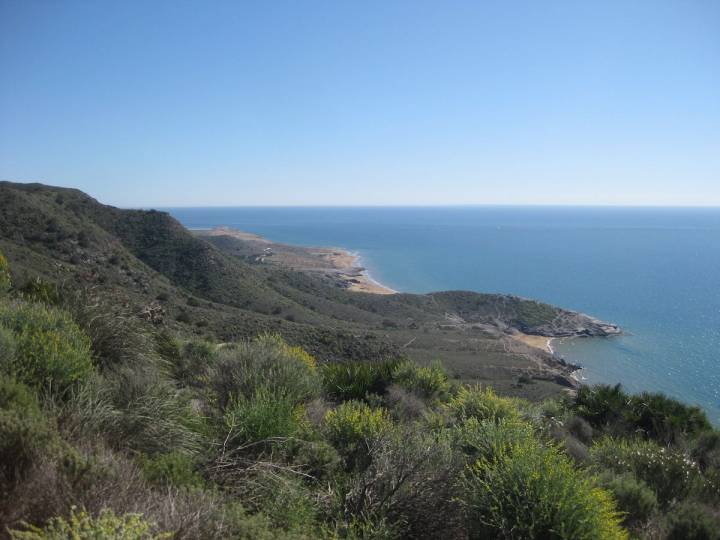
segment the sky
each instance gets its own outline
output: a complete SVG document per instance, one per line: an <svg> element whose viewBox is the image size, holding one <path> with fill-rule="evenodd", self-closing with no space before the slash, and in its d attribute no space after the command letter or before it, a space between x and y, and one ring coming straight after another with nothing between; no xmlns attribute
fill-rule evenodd
<svg viewBox="0 0 720 540"><path fill-rule="evenodd" d="M720 4L717 0L485 1L346 1L134 0L112 1L0 0L0 179L76 187L109 204L126 206L553 204L720 205Z"/></svg>

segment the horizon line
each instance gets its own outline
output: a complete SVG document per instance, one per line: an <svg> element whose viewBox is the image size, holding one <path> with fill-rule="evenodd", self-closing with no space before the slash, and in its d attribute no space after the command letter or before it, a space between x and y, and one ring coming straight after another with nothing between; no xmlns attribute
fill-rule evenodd
<svg viewBox="0 0 720 540"><path fill-rule="evenodd" d="M421 208L486 208L490 207L503 208L515 208L519 207L536 208L594 208L657 209L720 209L720 204L686 204L680 205L658 204L624 204L556 203L449 203L447 204L316 204L249 204L227 205L147 205L117 206L122 209L156 210L177 209L232 209L241 208L278 209L303 208L307 209L316 208L396 208L400 209Z"/></svg>

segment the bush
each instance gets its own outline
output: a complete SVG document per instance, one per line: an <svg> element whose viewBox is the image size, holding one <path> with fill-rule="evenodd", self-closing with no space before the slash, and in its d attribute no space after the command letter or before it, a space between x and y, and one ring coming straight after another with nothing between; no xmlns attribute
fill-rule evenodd
<svg viewBox="0 0 720 540"><path fill-rule="evenodd" d="M481 421L488 420L497 422L501 420L518 420L520 415L516 400L497 396L491 388L483 389L478 385L470 387L461 386L456 395L449 400L446 407L458 421L474 418Z"/></svg>
<svg viewBox="0 0 720 540"><path fill-rule="evenodd" d="M20 290L24 299L29 301L46 303L55 305L59 303L60 297L56 285L52 283L45 281L39 277L36 277L28 281Z"/></svg>
<svg viewBox="0 0 720 540"><path fill-rule="evenodd" d="M630 472L653 489L660 503L665 505L676 499L683 499L701 480L698 465L678 451L662 447L651 441L639 440L621 440L605 438L594 445L591 449L592 460L597 468L601 471L609 469L619 473Z"/></svg>
<svg viewBox="0 0 720 540"><path fill-rule="evenodd" d="M6 328L0 327L0 373L10 373L13 369L13 364L15 361L17 346L13 332Z"/></svg>
<svg viewBox="0 0 720 540"><path fill-rule="evenodd" d="M300 348L287 345L279 336L267 335L260 337L253 341L224 348L218 352L218 359L209 374L209 385L213 390L220 408L225 409L232 399L246 398L251 399L260 388L281 394L296 404L319 395L320 382L313 357Z"/></svg>
<svg viewBox="0 0 720 540"><path fill-rule="evenodd" d="M40 457L48 453L56 438L55 433L45 418L41 414L39 405L36 397L28 387L5 376L0 376L0 479L12 481L21 477L27 472Z"/></svg>
<svg viewBox="0 0 720 540"><path fill-rule="evenodd" d="M14 540L65 540L70 538L81 540L103 539L126 540L154 540L172 537L170 533L160 534L154 534L152 525L143 519L142 514L128 514L121 516L115 515L113 511L108 509L102 511L95 519L84 511L77 511L73 509L68 519L60 517L53 518L44 528L30 526L24 531L10 531L10 537Z"/></svg>
<svg viewBox="0 0 720 540"><path fill-rule="evenodd" d="M290 437L296 432L304 416L304 409L291 396L261 388L251 397L240 396L232 399L226 408L224 416L224 426L226 431L222 435L227 442L239 446L281 438Z"/></svg>
<svg viewBox="0 0 720 540"><path fill-rule="evenodd" d="M12 331L16 342L16 353L13 361L3 366L9 374L32 386L45 387L62 390L80 381L86 380L93 370L89 338L77 325L67 312L49 306L16 301L9 305L0 305L0 325Z"/></svg>
<svg viewBox="0 0 720 540"><path fill-rule="evenodd" d="M703 410L696 406L689 406L662 394L645 392L632 396L625 393L619 384L614 386L598 385L592 387L584 386L579 389L574 406L578 413L586 419L594 426L616 434L636 434L639 430L647 437L666 444L673 444L712 428Z"/></svg>
<svg viewBox="0 0 720 540"><path fill-rule="evenodd" d="M621 520L610 494L595 485L592 480L573 467L572 462L554 447L544 447L532 434L531 428L503 420L478 423L474 419L469 422L477 433L463 437L467 441L474 440L480 444L474 451L478 456L464 476L465 498L471 538L576 539L626 539L628 534L619 526Z"/></svg>
<svg viewBox="0 0 720 540"><path fill-rule="evenodd" d="M215 361L217 357L217 349L215 345L205 341L190 341L184 345L180 354L173 360L171 369L173 377L180 382L187 386L197 386L201 383L204 376Z"/></svg>
<svg viewBox="0 0 720 540"><path fill-rule="evenodd" d="M658 502L654 491L641 481L631 474L616 475L611 473L606 473L600 476L601 485L612 493L621 511L625 513L624 523L629 526L639 525L648 521L658 508Z"/></svg>
<svg viewBox="0 0 720 540"><path fill-rule="evenodd" d="M155 362L156 358L154 345L147 325L133 313L126 309L115 307L85 291L63 294L63 306L87 335L90 339L92 352L97 364L104 369L126 365L144 365Z"/></svg>
<svg viewBox="0 0 720 540"><path fill-rule="evenodd" d="M323 365L321 371L324 391L330 397L340 401L365 399L368 394L384 394L387 388L392 382L394 372L398 365L398 361L388 361L384 362L364 362L332 363Z"/></svg>
<svg viewBox="0 0 720 540"><path fill-rule="evenodd" d="M716 540L720 539L720 521L712 516L708 511L696 503L683 503L671 511L667 517L666 534L666 540Z"/></svg>
<svg viewBox="0 0 720 540"><path fill-rule="evenodd" d="M330 443L337 448L344 457L348 468L362 469L367 466L369 457L369 449L373 442L393 426L386 410L380 408L372 410L366 403L355 401L348 401L341 404L336 408L327 412L324 419L323 432Z"/></svg>
<svg viewBox="0 0 720 540"><path fill-rule="evenodd" d="M0 251L0 296L4 295L10 289L11 285L11 279L8 262L4 255Z"/></svg>
<svg viewBox="0 0 720 540"><path fill-rule="evenodd" d="M177 451L191 455L199 450L201 438L201 433L204 429L201 418L191 409L190 403L179 394L176 388L151 368L136 369L123 369L107 375L105 386L105 400L110 402L117 411L112 420L112 424L102 427L109 440L115 448L128 448L150 455Z"/></svg>
<svg viewBox="0 0 720 540"><path fill-rule="evenodd" d="M393 373L393 379L396 384L426 399L444 396L450 390L450 386L447 374L441 364L437 363L427 367L422 367L412 362L406 361L399 364L395 369Z"/></svg>
<svg viewBox="0 0 720 540"><path fill-rule="evenodd" d="M360 474L353 476L343 501L343 509L347 515L372 517L372 523L384 523L397 533L391 538L462 538L462 508L457 496L458 490L458 480L464 464L452 447L451 439L446 432L433 435L418 433L410 428L405 430L392 430L379 438L370 446L370 462L368 468Z"/></svg>
<svg viewBox="0 0 720 540"><path fill-rule="evenodd" d="M143 476L149 481L155 484L178 487L202 487L204 483L202 477L195 469L193 461L190 457L185 454L176 451L165 454L161 454L149 457L145 456L140 460Z"/></svg>

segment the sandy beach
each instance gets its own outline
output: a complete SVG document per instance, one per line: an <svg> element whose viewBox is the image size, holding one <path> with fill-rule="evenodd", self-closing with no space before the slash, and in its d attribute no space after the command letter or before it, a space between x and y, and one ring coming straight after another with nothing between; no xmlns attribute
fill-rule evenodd
<svg viewBox="0 0 720 540"><path fill-rule="evenodd" d="M393 294L397 292L373 280L361 263L359 255L342 248L306 247L277 243L257 235L227 227L218 227L210 230L194 231L198 235L217 237L229 237L239 241L233 250L237 255L258 263L285 266L305 273L318 275L332 281L337 286L351 291L378 294Z"/></svg>
<svg viewBox="0 0 720 540"><path fill-rule="evenodd" d="M550 338L545 336L531 335L526 334L519 332L512 337L530 346L541 349L551 354L554 354L554 351L552 347L552 340L556 338Z"/></svg>

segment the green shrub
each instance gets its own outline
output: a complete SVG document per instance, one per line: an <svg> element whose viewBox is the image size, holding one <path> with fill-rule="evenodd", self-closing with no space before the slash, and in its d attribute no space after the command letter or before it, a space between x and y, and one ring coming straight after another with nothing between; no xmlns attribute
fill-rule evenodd
<svg viewBox="0 0 720 540"><path fill-rule="evenodd" d="M190 341L184 345L179 355L172 361L171 368L172 374L175 379L188 386L198 386L203 380L207 371L212 365L217 357L217 348L214 344L204 341Z"/></svg>
<svg viewBox="0 0 720 540"><path fill-rule="evenodd" d="M452 440L447 431L436 434L418 433L413 426L393 430L377 439L371 446L369 465L367 469L351 477L342 502L345 515L356 519L360 516L370 518L370 523L383 523L396 534L391 538L463 538L462 506L458 498L458 480L465 464L452 445Z"/></svg>
<svg viewBox="0 0 720 540"><path fill-rule="evenodd" d="M662 447L651 441L638 439L632 440L605 438L591 447L591 458L598 470L612 470L618 473L630 472L654 490L660 503L666 504L676 499L683 499L701 480L698 465L679 451Z"/></svg>
<svg viewBox="0 0 720 540"><path fill-rule="evenodd" d="M384 394L386 389L392 382L394 372L398 365L399 361L388 361L384 362L356 362L324 364L321 369L324 392L330 397L341 401L365 399L368 394Z"/></svg>
<svg viewBox="0 0 720 540"><path fill-rule="evenodd" d="M13 480L23 476L41 456L48 454L56 438L56 434L43 416L36 396L28 387L5 376L0 376L0 479Z"/></svg>
<svg viewBox="0 0 720 540"><path fill-rule="evenodd" d="M621 384L614 385L616 386L602 385L589 386L585 385L580 387L577 393L574 406L579 414L594 426L602 428L618 421L622 418L623 412L629 401L629 397L622 389Z"/></svg>
<svg viewBox="0 0 720 540"><path fill-rule="evenodd" d="M251 399L260 388L283 395L290 400L298 403L319 395L320 382L313 357L299 347L291 347L278 336L266 335L252 341L221 349L218 353L218 358L208 375L209 385L215 393L219 407L224 410L231 400L243 397Z"/></svg>
<svg viewBox="0 0 720 540"><path fill-rule="evenodd" d="M617 475L610 473L605 473L599 477L602 486L612 493L621 511L625 513L624 523L629 526L646 523L658 508L658 502L655 493L643 481L639 480L632 474L623 474Z"/></svg>
<svg viewBox="0 0 720 540"><path fill-rule="evenodd" d="M372 442L392 428L392 423L386 410L381 408L375 409L370 408L366 403L355 401L348 401L342 403L336 408L327 412L324 418L323 431L328 441L335 446L345 458L349 468L362 468L368 465L369 451Z"/></svg>
<svg viewBox="0 0 720 540"><path fill-rule="evenodd" d="M48 282L39 277L30 280L20 288L23 298L29 301L38 302L55 305L59 303L60 297L57 287L54 283Z"/></svg>
<svg viewBox="0 0 720 540"><path fill-rule="evenodd" d="M503 420L478 423L472 420L478 433L472 438L481 443L474 451L478 456L464 476L465 498L471 538L575 539L626 539L628 534L620 527L621 518L609 493L595 485L591 479L575 469L571 461L554 447L545 447L533 436L530 428Z"/></svg>
<svg viewBox="0 0 720 540"><path fill-rule="evenodd" d="M460 421L472 418L479 420L489 420L493 421L508 420L517 420L520 416L517 401L511 398L499 397L490 387L483 389L478 385L473 387L461 386L456 395L449 400L446 407L455 418Z"/></svg>
<svg viewBox="0 0 720 540"><path fill-rule="evenodd" d="M686 502L676 507L668 514L666 522L666 540L716 540L720 539L720 521L696 502Z"/></svg>
<svg viewBox="0 0 720 540"><path fill-rule="evenodd" d="M670 444L680 442L687 438L711 429L711 425L705 413L700 407L687 405L676 400L659 393L644 392L637 395L632 396L630 407L626 408L626 417L629 424L643 431L648 437L666 444Z"/></svg>
<svg viewBox="0 0 720 540"><path fill-rule="evenodd" d="M0 373L7 373L12 372L16 356L17 345L15 337L12 331L6 328L0 327Z"/></svg>
<svg viewBox="0 0 720 540"><path fill-rule="evenodd" d="M86 380L93 370L89 339L76 324L67 312L41 304L34 304L19 301L0 306L0 325L13 332L16 344L16 353L13 361L3 366L7 373L32 386L52 388L62 390L77 382Z"/></svg>
<svg viewBox="0 0 720 540"><path fill-rule="evenodd" d="M659 393L644 392L637 395L627 395L619 384L614 386L598 385L592 387L584 386L579 389L574 406L578 413L586 419L594 426L616 434L636 434L640 432L647 437L666 444L673 444L712 428L705 414L699 407L687 405Z"/></svg>
<svg viewBox="0 0 720 540"><path fill-rule="evenodd" d="M202 487L204 483L201 475L196 471L192 458L182 453L176 451L165 454L160 454L153 456L146 456L140 459L143 476L152 483L157 484L178 487Z"/></svg>
<svg viewBox="0 0 720 540"><path fill-rule="evenodd" d="M64 540L71 539L76 540L157 540L171 537L171 533L154 534L152 525L143 519L142 514L126 514L118 517L113 511L108 509L101 511L99 515L94 518L84 511L77 511L73 509L68 519L60 517L53 518L45 527L28 526L26 531L10 531L10 537L14 540Z"/></svg>
<svg viewBox="0 0 720 540"><path fill-rule="evenodd" d="M108 374L105 383L105 398L117 411L113 418L111 425L105 426L103 430L110 441L117 448L128 448L150 455L178 451L188 454L193 454L199 450L203 432L205 428L202 419L192 408L189 402L169 381L165 380L151 367L144 369L137 368L131 369L127 368Z"/></svg>
<svg viewBox="0 0 720 540"><path fill-rule="evenodd" d="M10 289L11 285L11 277L9 267L7 260L4 255L0 251L0 296L4 295Z"/></svg>
<svg viewBox="0 0 720 540"><path fill-rule="evenodd" d="M441 364L437 363L426 367L420 366L410 361L406 361L399 364L395 369L393 373L393 379L396 384L411 392L413 392L424 398L434 398L444 396L450 390L450 386L447 374Z"/></svg>
<svg viewBox="0 0 720 540"><path fill-rule="evenodd" d="M297 404L292 396L285 395L281 392L274 392L267 389L259 388L251 398L241 396L232 399L225 410L224 419L224 431L223 436L229 443L238 446L276 439L289 437L296 432L304 416L304 410L302 406Z"/></svg>
<svg viewBox="0 0 720 540"><path fill-rule="evenodd" d="M90 339L92 352L95 361L102 369L115 368L126 365L141 366L156 362L155 347L147 324L128 309L114 305L85 291L69 292L63 295L63 306Z"/></svg>

